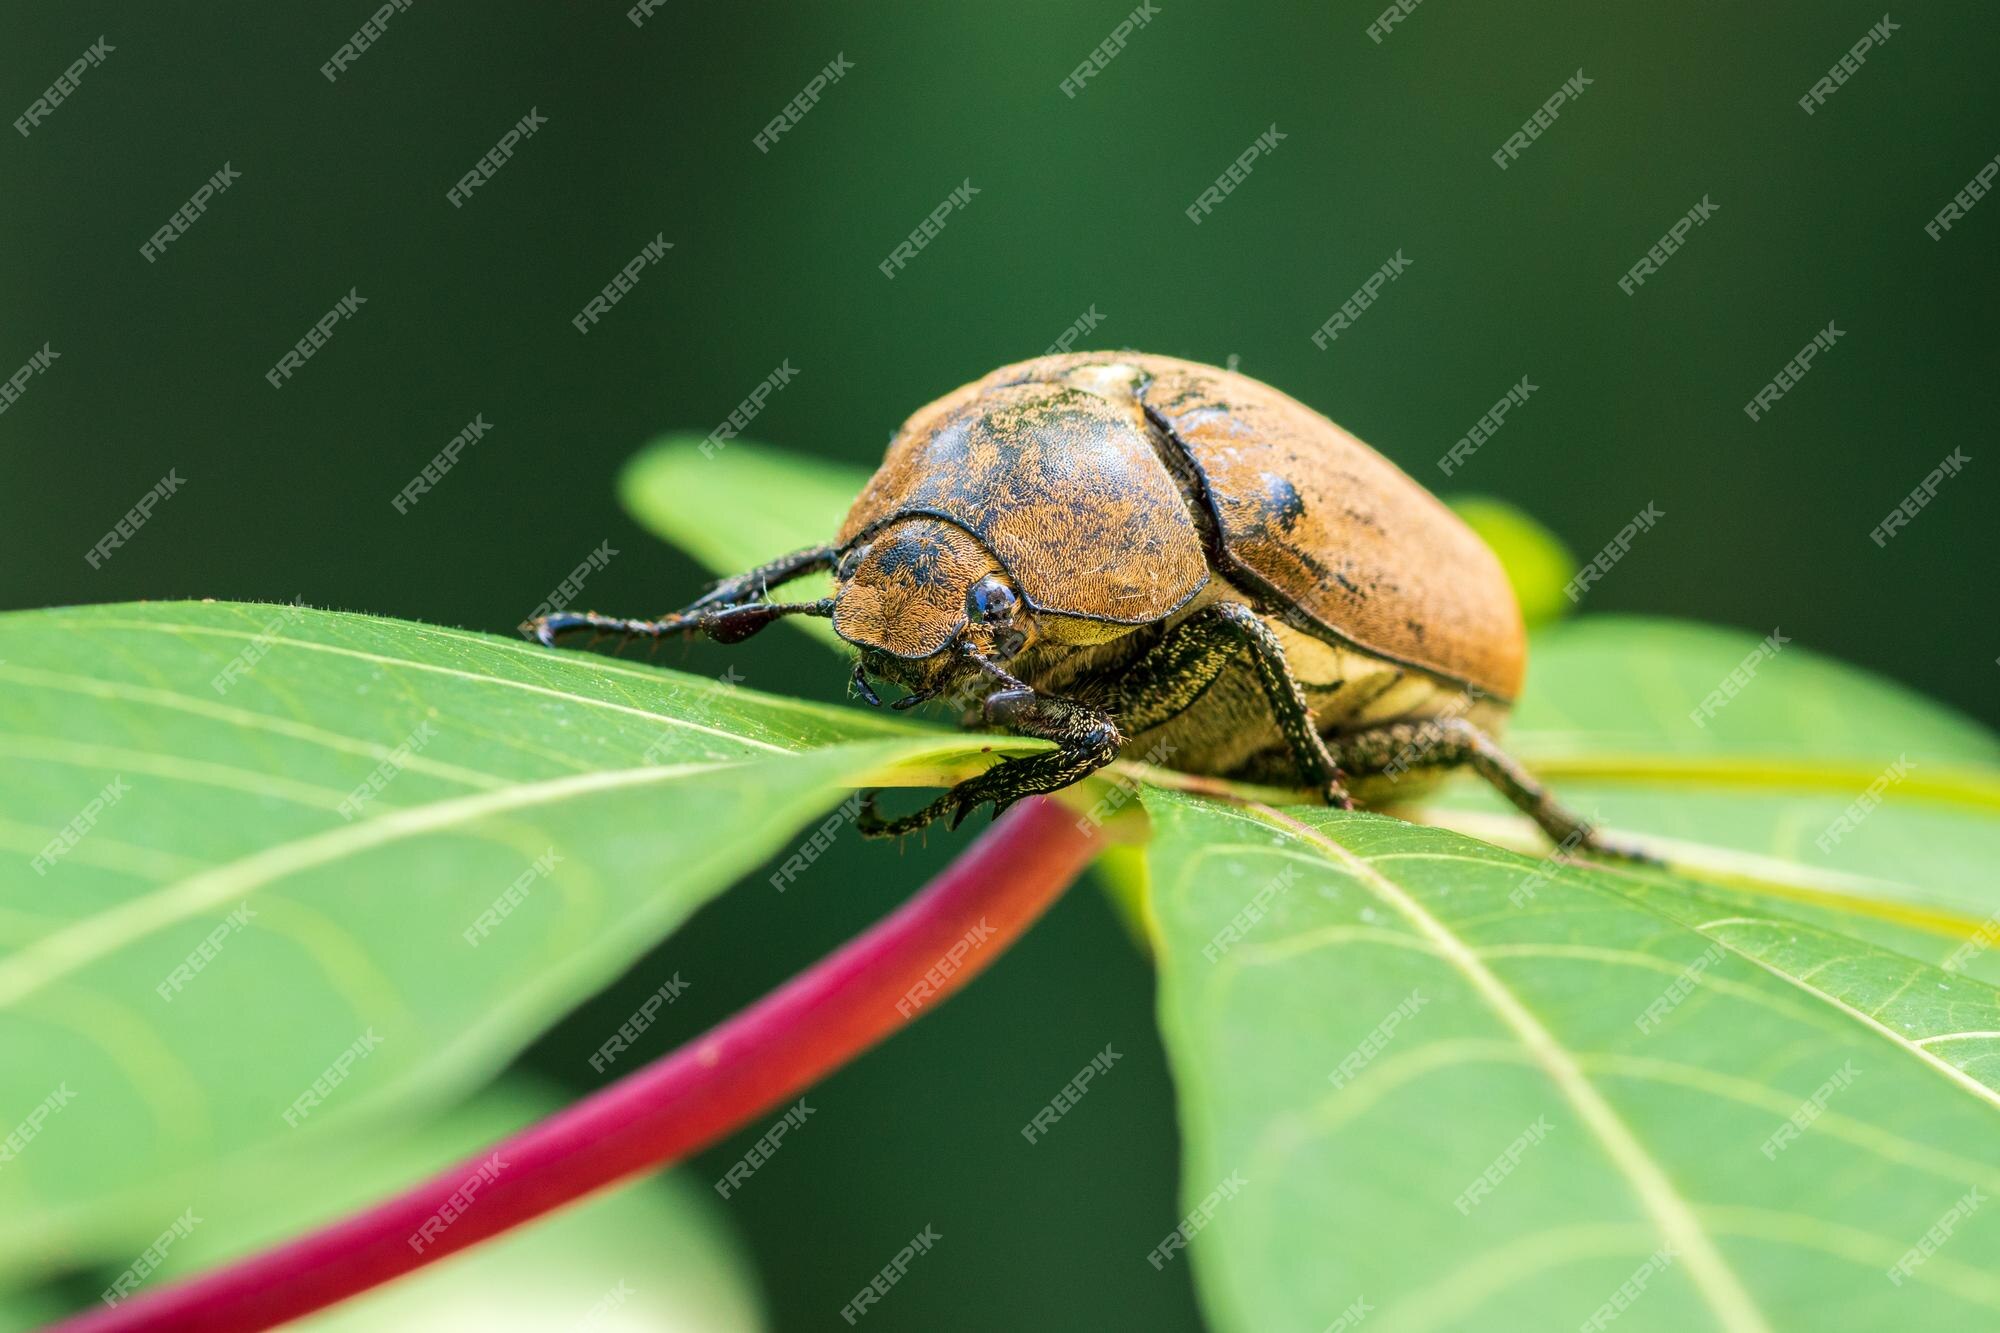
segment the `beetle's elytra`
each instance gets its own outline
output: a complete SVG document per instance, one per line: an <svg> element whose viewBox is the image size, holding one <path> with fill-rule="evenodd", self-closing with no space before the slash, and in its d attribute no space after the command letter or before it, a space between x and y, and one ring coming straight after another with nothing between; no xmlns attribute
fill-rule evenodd
<svg viewBox="0 0 2000 1333"><path fill-rule="evenodd" d="M1338 806L1406 799L1445 770L1469 764L1562 844L1590 841L1590 832L1500 751L1493 738L1522 682L1526 641L1515 597L1494 555L1452 512L1380 454L1293 398L1241 374L1168 357L1118 352L1056 355L1005 367L926 406L906 421L834 539L723 581L685 610L652 622L564 612L535 625L544 643L573 628L636 636L695 631L733 642L788 614L823 616L859 651L854 684L874 704L873 676L906 687L897 707L941 697L968 701L963 721L1053 740L1056 750L1000 763L911 814L892 819L864 809L864 831L889 836L1071 784L1125 753L1191 772L1314 788ZM821 569L834 573L835 595L815 602L772 602L770 588Z"/></svg>

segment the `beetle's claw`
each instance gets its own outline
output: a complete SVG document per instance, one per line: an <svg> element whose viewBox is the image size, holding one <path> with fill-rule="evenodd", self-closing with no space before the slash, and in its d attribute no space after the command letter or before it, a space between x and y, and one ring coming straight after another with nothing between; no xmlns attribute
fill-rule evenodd
<svg viewBox="0 0 2000 1333"><path fill-rule="evenodd" d="M969 814L975 811L982 802L979 798L967 799L953 801L947 819L947 829L954 832Z"/></svg>
<svg viewBox="0 0 2000 1333"><path fill-rule="evenodd" d="M1660 857L1634 844L1618 839L1600 837L1594 829L1588 831L1582 842L1580 850L1603 857L1629 862L1639 865L1664 868L1668 863Z"/></svg>
<svg viewBox="0 0 2000 1333"><path fill-rule="evenodd" d="M534 639L546 647L554 647L557 638L560 634L583 627L591 623L590 613L558 612L536 617L526 623L524 627Z"/></svg>
<svg viewBox="0 0 2000 1333"><path fill-rule="evenodd" d="M888 822L881 817L877 804L881 789L864 789L859 793L860 801L856 816L856 826L864 837L877 837L884 836L883 828Z"/></svg>
<svg viewBox="0 0 2000 1333"><path fill-rule="evenodd" d="M867 789L863 793L855 824L864 836L874 838L901 837L920 830L942 818L949 829L956 829L966 817L989 798L976 795L968 797L949 791L914 812L893 818L884 818L876 807L880 789Z"/></svg>
<svg viewBox="0 0 2000 1333"><path fill-rule="evenodd" d="M862 802L856 817L856 825L864 837L875 838L901 837L922 828L936 817L935 803L911 814L893 818L884 818L876 805L881 789L869 789L862 793Z"/></svg>

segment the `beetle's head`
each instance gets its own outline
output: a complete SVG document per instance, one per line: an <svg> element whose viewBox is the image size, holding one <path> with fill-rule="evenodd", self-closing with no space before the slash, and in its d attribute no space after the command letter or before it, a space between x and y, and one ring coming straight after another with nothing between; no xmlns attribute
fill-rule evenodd
<svg viewBox="0 0 2000 1333"><path fill-rule="evenodd" d="M1011 577L984 544L956 524L917 515L894 520L844 551L837 565L833 625L839 636L861 649L860 682L875 673L911 690L910 702L954 692L1020 652L1032 634L1032 617Z"/></svg>

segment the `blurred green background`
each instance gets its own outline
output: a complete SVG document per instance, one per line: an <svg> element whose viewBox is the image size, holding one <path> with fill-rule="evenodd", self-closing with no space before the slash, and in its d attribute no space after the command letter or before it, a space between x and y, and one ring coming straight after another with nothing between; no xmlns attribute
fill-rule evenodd
<svg viewBox="0 0 2000 1333"><path fill-rule="evenodd" d="M1074 98L1058 86L1130 11L1130 4L691 6L668 2L635 27L624 4L411 6L332 84L319 73L371 6L9 6L0 18L0 107L11 121L100 35L113 50L31 134L0 137L0 377L48 343L61 357L0 415L0 607L188 596L285 599L507 632L603 540L619 552L581 598L601 610L656 613L682 601L704 576L620 513L614 472L651 435L715 427L781 362L797 370L747 436L864 464L908 411L1001 363L1040 353L1089 311L1102 321L1078 346L1127 346L1238 366L1332 415L1435 489L1496 494L1536 514L1585 559L1649 501L1667 515L1585 598L1584 609L1659 612L1788 635L1992 720L2000 634L1993 618L2000 202L1986 201L1936 242L1923 226L2000 147L1999 27L1987 5L1891 13L1901 27L1810 117L1795 103L1882 14L1863 4L1423 5L1375 43L1376 4L1164 5ZM927 1221L948 1239L869 1314L871 1330L1196 1326L1185 1265L1156 1274L1142 1257L1176 1221L1174 1110L1152 1024L1149 974L1098 894L1077 893L980 985L822 1088L811 1125L726 1208L749 1241L778 1327L821 1327ZM671 966L701 981L646 1037L663 1051L789 974L906 895L949 851L844 841L782 898L755 876L527 1057L535 1075L576 1092L595 1085L584 1058ZM660 660L777 691L839 697L841 673L801 639L775 634L742 647L671 647ZM1037 1147L1016 1130L1107 1041L1128 1057ZM263 373L350 288L368 302L280 392ZM656 233L675 247L586 337L569 320ZM1867 535L1954 447L1974 461L1885 549ZM1524 375L1538 390L1449 482L1434 461ZM1829 320L1846 336L1758 423L1741 408ZM476 413L492 430L405 516L389 500ZM531 107L548 121L461 210L445 193ZM81 557L170 468L186 483L100 570ZM139 248L226 161L242 175L155 264ZM1505 172L1489 155L1579 68L1593 82ZM1395 253L1411 267L1326 351L1309 335ZM1633 296L1616 279L1704 197L1717 211ZM979 192L892 281L876 265L965 180ZM1273 124L1285 137L1197 227L1182 211ZM767 154L751 141L837 55L853 66ZM705 1179L739 1156L755 1130L696 1164Z"/></svg>

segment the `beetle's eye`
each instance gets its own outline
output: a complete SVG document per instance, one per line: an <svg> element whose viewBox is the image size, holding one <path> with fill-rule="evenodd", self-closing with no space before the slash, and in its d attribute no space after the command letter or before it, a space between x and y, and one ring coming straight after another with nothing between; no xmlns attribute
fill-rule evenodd
<svg viewBox="0 0 2000 1333"><path fill-rule="evenodd" d="M840 560L835 572L837 578L843 581L851 579L867 552L867 546L857 546L845 554Z"/></svg>
<svg viewBox="0 0 2000 1333"><path fill-rule="evenodd" d="M1018 596L1006 582L993 574L982 578L971 587L967 595L967 615L975 622L1004 621L1012 616L1018 604Z"/></svg>

